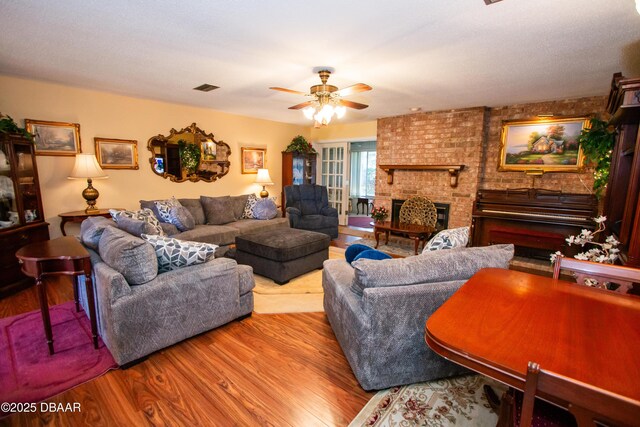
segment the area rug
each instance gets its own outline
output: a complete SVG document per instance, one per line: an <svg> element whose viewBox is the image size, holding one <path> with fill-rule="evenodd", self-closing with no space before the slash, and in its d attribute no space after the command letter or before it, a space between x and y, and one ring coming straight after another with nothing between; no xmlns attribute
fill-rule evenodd
<svg viewBox="0 0 640 427"><path fill-rule="evenodd" d="M483 386L487 384L493 387L499 396L506 390L505 386L481 375L468 375L397 387L378 392L367 404L349 425L349 427L432 426L467 426L472 427L495 426L499 416L492 410L483 391Z"/></svg>
<svg viewBox="0 0 640 427"><path fill-rule="evenodd" d="M322 270L315 270L295 278L283 285L279 285L269 278L254 273L256 285L254 289L254 312L262 314L306 312L323 312ZM329 259L344 259L345 249L329 246Z"/></svg>
<svg viewBox="0 0 640 427"><path fill-rule="evenodd" d="M373 229L373 225L371 225L373 220L368 216L351 216L351 214L348 218L348 225L350 226L364 228Z"/></svg>
<svg viewBox="0 0 640 427"><path fill-rule="evenodd" d="M74 301L70 301L63 304L50 307L49 311L51 319L55 353L49 356L40 310L34 311L11 317L0 319L0 402L39 402L97 377L118 366L101 339L97 351L93 346L90 322L82 310L76 314ZM0 412L0 417L7 414Z"/></svg>
<svg viewBox="0 0 640 427"><path fill-rule="evenodd" d="M391 236L388 244L384 244L384 236L380 236L380 243L377 249L388 254L406 257L415 255L414 244L412 240L400 238L402 237ZM357 244L361 244L375 248L376 244L375 239L371 235L367 235L361 239L346 244L348 245ZM422 247L421 245L417 253L421 253Z"/></svg>

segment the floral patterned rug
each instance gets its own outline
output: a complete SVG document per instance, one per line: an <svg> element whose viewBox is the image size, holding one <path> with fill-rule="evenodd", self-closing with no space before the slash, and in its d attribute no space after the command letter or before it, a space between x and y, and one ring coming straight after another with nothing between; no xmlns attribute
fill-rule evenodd
<svg viewBox="0 0 640 427"><path fill-rule="evenodd" d="M467 375L402 386L396 387L378 392L367 404L350 424L349 427L436 426L495 426L499 416L490 407L482 388L486 384L491 385L500 397L507 387L481 375Z"/></svg>

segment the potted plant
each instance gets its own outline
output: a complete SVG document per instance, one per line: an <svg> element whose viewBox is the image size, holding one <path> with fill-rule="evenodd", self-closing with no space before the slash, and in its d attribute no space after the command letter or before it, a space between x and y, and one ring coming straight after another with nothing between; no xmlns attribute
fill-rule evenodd
<svg viewBox="0 0 640 427"><path fill-rule="evenodd" d="M607 122L596 118L590 119L590 126L582 130L581 135L577 138L586 159L594 165L594 182L593 187L596 197L601 198L604 193L609 177L609 173L611 162L611 156L615 142L615 128Z"/></svg>
<svg viewBox="0 0 640 427"><path fill-rule="evenodd" d="M389 215L388 211L384 206L376 207L374 206L371 211L370 217L376 222L384 222L388 216Z"/></svg>
<svg viewBox="0 0 640 427"><path fill-rule="evenodd" d="M285 152L313 153L317 153L315 149L311 145L303 136L299 135L292 139L291 143L289 144L285 150Z"/></svg>
<svg viewBox="0 0 640 427"><path fill-rule="evenodd" d="M0 133L9 134L21 134L27 138L31 141L33 141L33 135L25 129L18 126L10 116L0 113Z"/></svg>
<svg viewBox="0 0 640 427"><path fill-rule="evenodd" d="M189 143L182 139L178 141L179 150L179 154L182 167L186 170L186 174L190 175L194 174L197 168L200 161L201 156L201 152L200 148L197 144Z"/></svg>

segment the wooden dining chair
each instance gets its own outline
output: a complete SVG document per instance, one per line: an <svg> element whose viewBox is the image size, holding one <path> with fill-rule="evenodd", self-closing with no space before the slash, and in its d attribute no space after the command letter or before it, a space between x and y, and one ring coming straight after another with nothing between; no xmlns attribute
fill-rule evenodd
<svg viewBox="0 0 640 427"><path fill-rule="evenodd" d="M578 283L585 284L585 279L592 279L598 282L597 287L605 289L605 282L611 282L619 285L615 292L625 294L633 287L633 283L640 283L640 269L626 267L580 260L573 258L569 258L558 254L554 264L553 278L558 279L561 270L568 270L573 272Z"/></svg>
<svg viewBox="0 0 640 427"><path fill-rule="evenodd" d="M602 425L609 426L640 426L640 402L612 393L602 389L549 371L541 370L537 363L529 362L526 379L520 422L520 427L531 427L534 413L534 402L537 394L542 394L568 403L568 410L575 417L578 427Z"/></svg>

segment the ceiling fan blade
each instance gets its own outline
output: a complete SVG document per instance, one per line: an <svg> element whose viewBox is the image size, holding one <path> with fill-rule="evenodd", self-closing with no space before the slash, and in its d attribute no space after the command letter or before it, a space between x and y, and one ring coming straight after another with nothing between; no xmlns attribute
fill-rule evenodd
<svg viewBox="0 0 640 427"><path fill-rule="evenodd" d="M351 86L343 88L344 89L339 90L335 93L340 96L347 96L356 93L372 90L372 87L363 83L358 83Z"/></svg>
<svg viewBox="0 0 640 427"><path fill-rule="evenodd" d="M342 99L340 101L339 99L339 104L344 106L347 107L357 109L359 110L364 109L368 107L368 105L363 104L355 102Z"/></svg>
<svg viewBox="0 0 640 427"><path fill-rule="evenodd" d="M306 96L307 94L303 92L298 91L284 88L278 87L270 87L269 89L285 92L295 94Z"/></svg>
<svg viewBox="0 0 640 427"><path fill-rule="evenodd" d="M312 101L307 101L290 107L287 109L298 110L304 108L308 106L312 105Z"/></svg>

